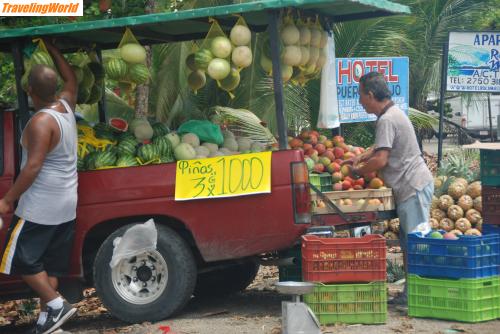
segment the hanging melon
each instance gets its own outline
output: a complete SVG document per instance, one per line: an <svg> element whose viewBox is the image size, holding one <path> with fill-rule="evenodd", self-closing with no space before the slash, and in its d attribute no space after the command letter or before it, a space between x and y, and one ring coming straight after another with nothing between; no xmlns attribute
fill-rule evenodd
<svg viewBox="0 0 500 334"><path fill-rule="evenodd" d="M230 74L225 78L219 82L221 88L226 91L229 92L235 89L239 85L240 81L240 74L238 70L234 68L232 68Z"/></svg>
<svg viewBox="0 0 500 334"><path fill-rule="evenodd" d="M251 32L249 28L243 25L235 25L231 30L230 35L230 39L233 44L237 46L244 46L249 44L251 40Z"/></svg>
<svg viewBox="0 0 500 334"><path fill-rule="evenodd" d="M200 70L196 70L189 74L187 81L190 88L194 91L196 91L200 89L205 86L206 82L206 77L204 72Z"/></svg>
<svg viewBox="0 0 500 334"><path fill-rule="evenodd" d="M210 63L207 69L207 72L212 79L217 80L221 80L228 76L230 72L231 68L228 61L224 59L218 58L214 58Z"/></svg>
<svg viewBox="0 0 500 334"><path fill-rule="evenodd" d="M240 68L245 68L251 65L252 61L252 52L250 48L246 46L238 46L233 50L231 59L233 64Z"/></svg>
<svg viewBox="0 0 500 334"><path fill-rule="evenodd" d="M145 48L140 45L136 43L130 43L123 45L120 49L120 54L123 60L124 60L129 63L133 64L137 64L144 63L146 59L147 54Z"/></svg>

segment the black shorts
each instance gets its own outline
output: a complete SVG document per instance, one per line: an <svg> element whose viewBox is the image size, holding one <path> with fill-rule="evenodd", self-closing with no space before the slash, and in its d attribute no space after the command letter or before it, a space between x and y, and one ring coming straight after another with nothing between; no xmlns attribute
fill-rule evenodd
<svg viewBox="0 0 500 334"><path fill-rule="evenodd" d="M30 222L14 216L8 231L6 241L1 256L0 273L11 275L31 275L46 271L49 276L57 277L66 275L69 269L69 265L74 235L75 220L57 225L43 225Z"/></svg>

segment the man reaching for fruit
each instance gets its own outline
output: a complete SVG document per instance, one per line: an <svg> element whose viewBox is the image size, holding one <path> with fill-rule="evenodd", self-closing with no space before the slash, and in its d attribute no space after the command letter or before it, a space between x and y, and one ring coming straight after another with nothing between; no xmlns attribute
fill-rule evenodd
<svg viewBox="0 0 500 334"><path fill-rule="evenodd" d="M378 119L376 125L376 133L374 146L363 154L352 159L352 174L357 175L363 175L380 170L387 185L393 189L398 216L400 220L400 242L404 255L405 269L407 254L407 234L413 231L420 223L427 222L434 188L432 175L427 167L420 151L413 127L409 119L394 103L391 99L391 94L383 75L377 72L370 72L360 78L359 92L360 96L359 101L367 113L376 115ZM394 302L406 304L406 284L402 295L394 300Z"/></svg>

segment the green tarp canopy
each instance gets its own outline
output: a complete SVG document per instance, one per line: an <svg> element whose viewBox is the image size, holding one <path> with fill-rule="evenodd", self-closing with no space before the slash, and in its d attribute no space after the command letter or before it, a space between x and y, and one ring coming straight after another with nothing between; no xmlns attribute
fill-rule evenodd
<svg viewBox="0 0 500 334"><path fill-rule="evenodd" d="M409 7L385 0L270 0L268 1L255 1L223 6L218 6L173 12L75 23L42 26L26 28L0 30L0 51L11 51L13 40L28 39L39 36L54 36L58 38L58 44L67 50L76 49L82 46L89 46L96 44L103 49L116 48L127 26L131 28L135 36L143 45L169 42L202 39L210 28L209 17L216 18L223 27L228 29L238 20L234 14L242 14L252 30L257 32L265 30L268 24L268 10L276 10L289 7L302 10L306 15L319 15L323 21L335 22L384 16L410 13Z"/></svg>

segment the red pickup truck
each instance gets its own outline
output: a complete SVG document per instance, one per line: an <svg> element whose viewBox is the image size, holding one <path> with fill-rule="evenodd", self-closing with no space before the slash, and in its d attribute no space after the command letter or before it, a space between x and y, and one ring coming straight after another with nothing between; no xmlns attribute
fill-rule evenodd
<svg viewBox="0 0 500 334"><path fill-rule="evenodd" d="M310 224L310 199L307 169L301 151L287 150L272 152L271 193L229 198L206 199L191 201L174 201L176 163L83 172L79 172L79 198L77 212L76 236L71 258L70 286L75 289L78 280L87 285L94 284L103 302L115 316L130 322L163 319L183 307L195 290L200 294L207 290L232 291L244 289L254 278L259 265L251 258L257 255L291 247ZM142 223L153 217L158 231L157 251L122 261L113 271L109 265L113 249L113 240L134 223ZM4 195L12 184L20 162L15 153L19 141L15 137L15 112L3 110L0 119L2 132L0 136L2 150L1 157L0 196ZM0 275L0 295L4 297L27 293L27 288L19 277L9 277ZM12 214L2 217L5 223L0 232L0 243L3 245Z"/></svg>
<svg viewBox="0 0 500 334"><path fill-rule="evenodd" d="M41 36L57 38L64 52L73 52L82 48L95 46L98 50L115 49L119 43L126 27L133 27L136 38L142 45L204 39L209 28L209 18L217 18L223 30L230 31L240 14L254 32L269 31L271 48L277 131L280 150L272 153L270 193L228 198L204 199L193 201L174 201L175 163L83 172L79 173L79 196L76 235L71 257L71 272L66 285L69 289L62 293L67 297L78 297L79 282L95 286L102 301L114 316L129 322L152 321L162 319L180 310L194 293L235 291L245 288L255 276L258 266L253 260L261 254L290 248L311 224L310 202L311 198L307 171L302 152L295 150L287 150L287 135L283 85L281 76L279 30L281 17L292 8L312 16L321 16L323 23L328 30L332 23L380 16L409 13L409 8L389 1L378 2L340 1L309 0L305 1L282 0L278 1L253 1L227 5L97 21L3 30L0 39L0 52L11 52L13 56L18 95L19 112L2 110L0 116L0 196L4 196L19 171L19 131L29 118L27 98L22 89L21 78L24 72L23 59L23 47L26 42ZM112 256L114 239L124 233L131 225L154 218L158 231L157 250L124 260L112 270L109 264ZM18 296L29 291L18 277L0 276L0 297ZM4 243L12 213L2 217L5 223L0 232L0 243ZM340 217L324 215L318 224L332 224ZM100 120L105 121L105 101L100 101ZM357 214L352 220L368 221L368 214Z"/></svg>

